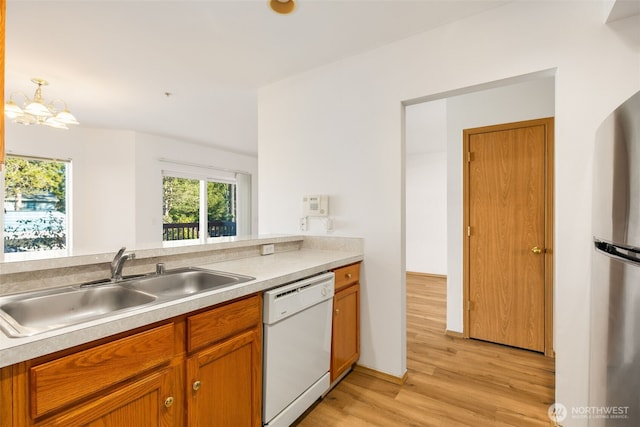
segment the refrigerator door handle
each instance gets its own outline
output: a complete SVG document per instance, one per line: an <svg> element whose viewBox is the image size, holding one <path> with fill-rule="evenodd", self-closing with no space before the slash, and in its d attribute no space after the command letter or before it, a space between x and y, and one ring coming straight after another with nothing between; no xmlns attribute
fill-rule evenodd
<svg viewBox="0 0 640 427"><path fill-rule="evenodd" d="M640 266L640 249L628 246L617 245L615 244L595 239L594 242L595 247L597 250L615 258L621 259L635 264Z"/></svg>

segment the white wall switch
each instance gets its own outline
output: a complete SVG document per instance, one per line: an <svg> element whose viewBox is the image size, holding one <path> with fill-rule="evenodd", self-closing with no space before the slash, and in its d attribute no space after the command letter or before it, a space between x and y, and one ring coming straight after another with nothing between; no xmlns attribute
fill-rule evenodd
<svg viewBox="0 0 640 427"><path fill-rule="evenodd" d="M273 254L275 250L274 248L274 244L266 244L261 246L261 255L266 255Z"/></svg>

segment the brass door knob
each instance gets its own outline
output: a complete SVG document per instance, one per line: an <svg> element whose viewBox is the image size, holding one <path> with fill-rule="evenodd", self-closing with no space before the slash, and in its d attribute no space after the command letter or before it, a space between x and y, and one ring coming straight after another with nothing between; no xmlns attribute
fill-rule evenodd
<svg viewBox="0 0 640 427"><path fill-rule="evenodd" d="M531 252L537 255L542 253L543 251L540 247L536 246L531 249Z"/></svg>
<svg viewBox="0 0 640 427"><path fill-rule="evenodd" d="M201 387L201 381L195 381L192 386L192 387L194 391L198 391Z"/></svg>
<svg viewBox="0 0 640 427"><path fill-rule="evenodd" d="M345 277L346 279L350 279L352 278L352 274L351 273L347 273L346 275L345 273Z"/></svg>
<svg viewBox="0 0 640 427"><path fill-rule="evenodd" d="M174 402L174 398L173 397L169 397L165 399L164 404L166 408L168 408L172 406Z"/></svg>

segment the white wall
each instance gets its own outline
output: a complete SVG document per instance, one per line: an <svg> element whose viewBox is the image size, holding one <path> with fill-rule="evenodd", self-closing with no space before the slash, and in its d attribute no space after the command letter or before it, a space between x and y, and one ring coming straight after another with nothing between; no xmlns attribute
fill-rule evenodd
<svg viewBox="0 0 640 427"><path fill-rule="evenodd" d="M445 150L440 152L418 153L408 155L406 161L406 271L443 275L447 275L447 154Z"/></svg>
<svg viewBox="0 0 640 427"><path fill-rule="evenodd" d="M262 89L259 94L260 229L267 232L296 232L302 193L329 193L335 198L336 234L365 236L365 261L363 265L362 319L362 364L399 377L405 372L404 191L404 154L402 144L402 101L425 97L440 97L459 89L549 69L556 69L556 222L555 275L556 297L555 338L556 344L556 398L568 407L587 405L588 367L588 297L589 271L583 267L590 257L591 168L594 133L601 120L620 102L640 88L640 58L635 33L639 24L636 18L616 22L615 28L602 24L601 4L597 2L514 2L488 12L290 78ZM587 420L567 419L564 426L585 425Z"/></svg>
<svg viewBox="0 0 640 427"><path fill-rule="evenodd" d="M447 275L447 191L446 157L447 145L447 112L446 99L410 105L405 108L405 117L406 169L405 173L406 183L406 271L444 275Z"/></svg>
<svg viewBox="0 0 640 427"><path fill-rule="evenodd" d="M112 252L123 246L132 249L162 247L161 223L162 187L160 158L176 160L181 162L248 172L252 175L253 215L253 232L257 234L257 158L168 138L128 131L97 129L78 127L65 131L39 126L23 126L6 122L6 147L9 154L68 159L72 160L72 204L70 213L73 224L73 254L82 254Z"/></svg>

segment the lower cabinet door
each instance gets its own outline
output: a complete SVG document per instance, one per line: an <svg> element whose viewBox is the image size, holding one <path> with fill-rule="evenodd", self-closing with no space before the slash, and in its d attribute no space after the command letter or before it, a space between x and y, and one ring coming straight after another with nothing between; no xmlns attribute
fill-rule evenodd
<svg viewBox="0 0 640 427"><path fill-rule="evenodd" d="M172 394L172 368L150 374L103 397L90 401L64 413L36 422L36 426L85 427L157 427L171 427L175 425L176 415L181 417L181 412L173 406L174 398Z"/></svg>
<svg viewBox="0 0 640 427"><path fill-rule="evenodd" d="M193 427L261 427L261 378L262 374L261 363L261 342L258 330L249 330L220 343L194 354L187 360L187 408L188 426Z"/></svg>
<svg viewBox="0 0 640 427"><path fill-rule="evenodd" d="M359 320L360 315L359 310L360 305L359 298L360 285L356 284L342 289L335 294L334 299L334 304L331 369L331 382L333 382L338 378L358 360L360 351Z"/></svg>

